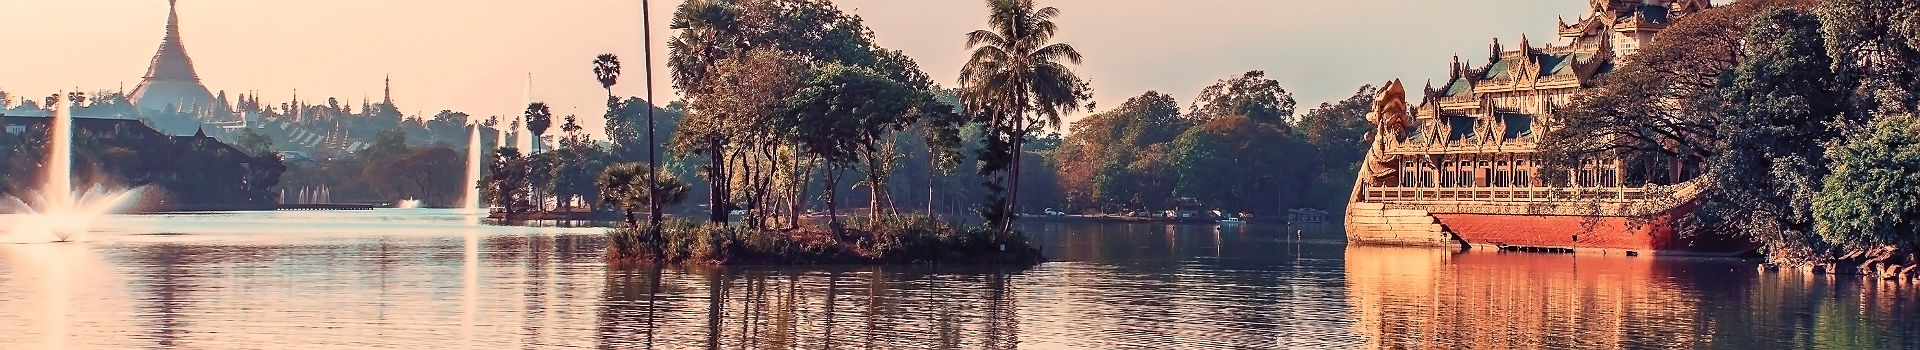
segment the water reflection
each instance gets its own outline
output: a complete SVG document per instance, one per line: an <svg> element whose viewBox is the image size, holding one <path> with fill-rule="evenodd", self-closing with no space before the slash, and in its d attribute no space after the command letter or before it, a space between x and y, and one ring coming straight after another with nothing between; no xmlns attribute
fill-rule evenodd
<svg viewBox="0 0 1920 350"><path fill-rule="evenodd" d="M1856 294L1844 289L1874 286L1847 277L1845 282L1824 276L1761 274L1749 264L1726 260L1581 257L1569 255L1511 254L1455 254L1429 248L1347 247L1347 289L1358 320L1355 328L1373 348L1439 347L1544 348L1910 348L1916 339L1914 323L1891 327L1883 323L1919 309L1912 291ZM1840 301L1821 294L1856 295ZM1876 290L1901 289L1905 286L1883 285ZM1836 317L1809 317L1825 313Z"/></svg>
<svg viewBox="0 0 1920 350"><path fill-rule="evenodd" d="M574 229L470 227L459 217L375 212L335 219L309 214L230 214L121 221L160 225L146 232L124 223L88 244L0 246L0 348L175 348L230 349L289 347L308 349L411 348L928 348L932 349L1089 348L1184 349L1257 348L1898 348L1920 343L1920 327L1904 318L1920 311L1913 286L1864 284L1852 279L1758 273L1745 263L1721 260L1604 258L1522 254L1454 254L1440 250L1346 247L1338 233L1308 231L1298 238L1265 226L1034 225L1027 228L1057 261L1029 269L964 266L750 268L658 268L604 265L600 236ZM339 234L305 227L280 232L275 219L309 222L346 221L392 223L346 225Z"/></svg>

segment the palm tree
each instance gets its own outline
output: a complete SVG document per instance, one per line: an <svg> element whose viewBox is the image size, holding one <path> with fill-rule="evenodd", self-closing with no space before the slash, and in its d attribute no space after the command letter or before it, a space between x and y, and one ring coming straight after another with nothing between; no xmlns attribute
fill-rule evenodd
<svg viewBox="0 0 1920 350"><path fill-rule="evenodd" d="M526 121L525 126L531 135L530 148L527 154L529 159L533 159L541 147L542 136L552 124L552 115L548 106L543 102L531 102L525 112ZM536 208L544 210L545 198L539 189L545 183L535 183L532 192Z"/></svg>
<svg viewBox="0 0 1920 350"><path fill-rule="evenodd" d="M1002 234L1008 232L1016 207L1021 159L1027 134L1042 128L1058 129L1061 115L1077 111L1080 102L1088 99L1085 83L1067 64L1079 65L1083 57L1072 45L1051 42L1058 26L1051 20L1061 12L1055 7L1036 7L1034 0L988 0L990 12L987 28L968 33L966 47L973 52L960 74L962 100L969 114L986 123L996 138L1003 138L1005 156L1004 175L1000 180L1008 190L997 219Z"/></svg>
<svg viewBox="0 0 1920 350"><path fill-rule="evenodd" d="M608 166L598 177L597 182L600 187L603 202L620 207L625 219L630 226L638 226L637 212L653 205L675 205L684 202L688 196L688 184L672 174L665 172L665 179L656 186L660 195L656 197L654 189L649 189L650 177L657 177L664 172L652 172L650 167L634 163L621 163Z"/></svg>
<svg viewBox="0 0 1920 350"><path fill-rule="evenodd" d="M610 101L615 101L615 97L611 91L611 87L615 85L621 72L621 63L616 55L609 53L605 53L597 56L593 63L593 72L599 82L607 92Z"/></svg>
<svg viewBox="0 0 1920 350"><path fill-rule="evenodd" d="M532 135L532 140L530 154L537 153L542 136L552 124L552 115L548 105L543 102L532 102L528 106L525 112L526 124L526 128Z"/></svg>
<svg viewBox="0 0 1920 350"><path fill-rule="evenodd" d="M687 199L689 186L687 182L669 173L662 176L663 171L653 171L651 167L634 163L622 163L609 166L598 176L597 183L599 185L603 203L611 204L618 207L629 227L638 227L637 211L682 203ZM659 233L658 223L654 222L647 230L648 234L643 237L656 259L663 257L660 253L664 241Z"/></svg>

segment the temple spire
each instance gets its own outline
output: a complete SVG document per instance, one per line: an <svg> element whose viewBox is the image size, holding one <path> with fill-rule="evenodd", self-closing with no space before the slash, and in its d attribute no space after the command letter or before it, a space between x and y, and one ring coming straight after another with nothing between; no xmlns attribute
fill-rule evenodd
<svg viewBox="0 0 1920 350"><path fill-rule="evenodd" d="M383 104L391 107L393 106L393 102L391 90L391 76L390 74L386 76L384 83L383 100Z"/></svg>
<svg viewBox="0 0 1920 350"><path fill-rule="evenodd" d="M185 51L180 29L177 0L169 0L169 12L163 39L150 63L150 67L140 83L132 92L130 98L140 109L157 110L166 110L167 105L173 105L177 108L190 109L209 107L213 100L212 94L201 82L190 58Z"/></svg>

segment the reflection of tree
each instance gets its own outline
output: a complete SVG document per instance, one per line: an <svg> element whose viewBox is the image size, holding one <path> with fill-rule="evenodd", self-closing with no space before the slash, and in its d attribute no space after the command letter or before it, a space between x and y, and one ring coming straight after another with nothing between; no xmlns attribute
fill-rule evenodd
<svg viewBox="0 0 1920 350"><path fill-rule="evenodd" d="M656 300L660 299L662 271L656 266L634 269L618 269L609 271L602 297L603 303L598 311L596 328L598 348L609 349L633 347L654 348L657 312Z"/></svg>
<svg viewBox="0 0 1920 350"><path fill-rule="evenodd" d="M185 328L189 325L183 316L189 300L188 293L192 291L191 282L185 277L193 274L187 267L191 264L187 259L195 255L190 247L169 244L156 246L142 251L138 259L142 265L150 267L152 280L148 285L150 297L142 299L152 300L148 310L139 314L151 317L147 325L155 346L169 348L179 346L182 339L188 332Z"/></svg>
<svg viewBox="0 0 1920 350"><path fill-rule="evenodd" d="M987 300L985 320L986 328L984 332L985 338L983 346L988 349L1017 349L1019 345L1019 329L1017 313L1018 306L1013 292L1008 280L1008 273L1003 271L986 276L987 282L986 296Z"/></svg>
<svg viewBox="0 0 1920 350"><path fill-rule="evenodd" d="M828 281L826 295L824 316L825 320L823 328L823 337L822 339L824 348L832 348L834 323L835 316L837 288L840 272L836 270L828 272Z"/></svg>
<svg viewBox="0 0 1920 350"><path fill-rule="evenodd" d="M723 331L724 300L728 284L724 274L719 271L709 271L705 274L708 284L708 311L707 340L710 348L721 348L720 342Z"/></svg>
<svg viewBox="0 0 1920 350"><path fill-rule="evenodd" d="M539 325L540 318L546 313L549 293L545 288L552 273L549 258L553 251L551 246L552 242L531 236L527 237L525 274L527 278L526 285L522 297L525 303L523 310L523 322L521 334L526 337L520 343L527 344L537 344L544 328Z"/></svg>

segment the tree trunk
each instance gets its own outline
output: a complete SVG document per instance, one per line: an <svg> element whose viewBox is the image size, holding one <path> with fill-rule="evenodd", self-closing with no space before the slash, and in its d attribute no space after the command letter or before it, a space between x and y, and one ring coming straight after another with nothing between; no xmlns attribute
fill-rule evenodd
<svg viewBox="0 0 1920 350"><path fill-rule="evenodd" d="M866 152L868 167L866 177L870 191L869 208L870 224L874 223L878 223L881 218L881 197L882 190L879 182L881 161L875 157L876 151L871 147L867 147Z"/></svg>
<svg viewBox="0 0 1920 350"><path fill-rule="evenodd" d="M826 197L826 203L829 216L829 226L833 239L837 242L841 242L841 225L840 220L837 214L837 188L840 172L837 165L829 164L826 168L827 173L824 178L827 190Z"/></svg>
<svg viewBox="0 0 1920 350"><path fill-rule="evenodd" d="M794 158L792 178L788 180L792 182L790 192L790 216L789 229L797 229L799 226L799 215L804 209L804 199L805 191L808 181L804 180L809 176L805 172L809 171L804 162L804 157L800 152L799 144L795 144L793 158Z"/></svg>
<svg viewBox="0 0 1920 350"><path fill-rule="evenodd" d="M725 224L727 220L727 208L728 196L726 190L727 176L725 160L721 144L717 138L709 137L708 148L709 162L708 167L709 187L710 222Z"/></svg>
<svg viewBox="0 0 1920 350"><path fill-rule="evenodd" d="M926 178L927 186L927 195L925 215L930 218L934 217L934 186L936 167L936 157L935 153L938 152L933 148L929 146L927 174Z"/></svg>
<svg viewBox="0 0 1920 350"><path fill-rule="evenodd" d="M1011 161L1008 167L1006 203L1004 204L1002 226L999 233L1003 236L1010 234L1012 223L1017 217L1019 187L1025 129L1023 124L1020 130L1011 135L1012 149Z"/></svg>

